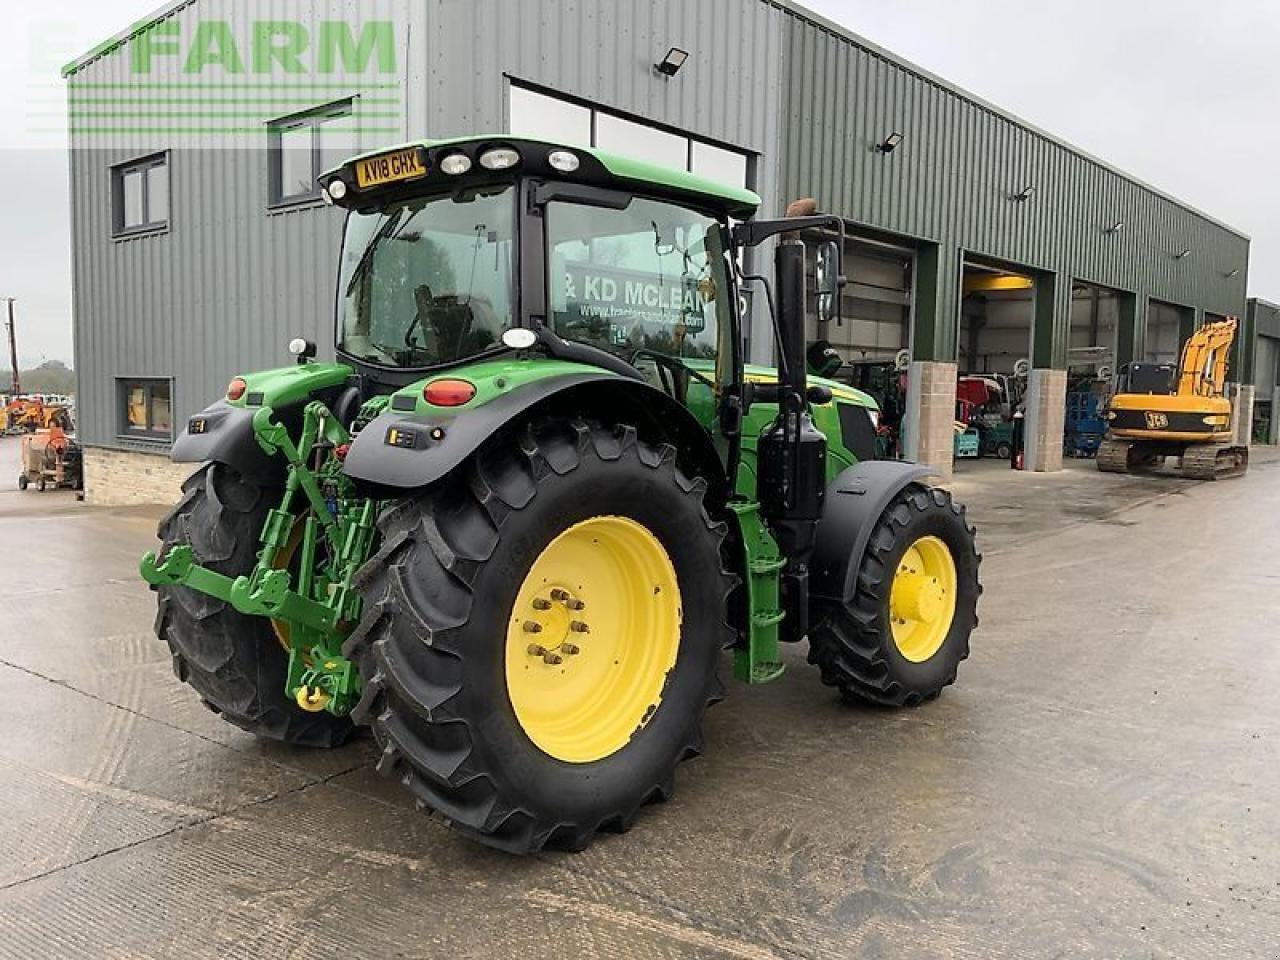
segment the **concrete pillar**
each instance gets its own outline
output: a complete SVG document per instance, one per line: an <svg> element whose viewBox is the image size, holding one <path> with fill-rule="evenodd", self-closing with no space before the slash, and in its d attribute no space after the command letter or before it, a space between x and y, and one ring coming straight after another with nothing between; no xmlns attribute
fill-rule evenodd
<svg viewBox="0 0 1280 960"><path fill-rule="evenodd" d="M1026 402L1026 439L1023 468L1040 472L1061 471L1065 412L1067 370L1036 368L1030 372Z"/></svg>
<svg viewBox="0 0 1280 960"><path fill-rule="evenodd" d="M1250 446L1252 438L1252 427L1255 386L1246 384L1229 384L1227 394L1232 402L1232 418L1231 422L1232 444L1238 446Z"/></svg>
<svg viewBox="0 0 1280 960"><path fill-rule="evenodd" d="M907 412L905 417L906 459L934 467L940 478L950 479L953 469L955 404L958 368L956 363L936 361L916 361L911 364L908 376Z"/></svg>

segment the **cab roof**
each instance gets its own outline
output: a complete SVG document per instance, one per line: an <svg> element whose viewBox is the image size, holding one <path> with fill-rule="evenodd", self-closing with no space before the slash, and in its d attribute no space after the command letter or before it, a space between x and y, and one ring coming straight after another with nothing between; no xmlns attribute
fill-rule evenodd
<svg viewBox="0 0 1280 960"><path fill-rule="evenodd" d="M477 154L490 147L507 146L516 148L529 160L535 159L525 151L535 151L539 159L556 149L569 150L583 158L592 158L597 180L603 173L604 184L625 189L652 189L701 199L739 219L745 219L755 214L761 203L761 198L751 190L727 185L686 172L608 152L554 141L501 134L490 134L435 140L415 140L370 151L351 158L340 166L322 175L324 181L362 160L416 148L438 155L450 148ZM566 178L575 181L584 178L577 173ZM587 172L588 165L584 165L583 174Z"/></svg>

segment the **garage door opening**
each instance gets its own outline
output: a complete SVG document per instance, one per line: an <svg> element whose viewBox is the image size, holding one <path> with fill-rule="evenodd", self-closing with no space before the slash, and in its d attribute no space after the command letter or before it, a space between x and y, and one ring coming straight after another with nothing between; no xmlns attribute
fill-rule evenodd
<svg viewBox="0 0 1280 960"><path fill-rule="evenodd" d="M1255 382L1255 397L1252 432L1254 443L1275 444L1280 436L1280 426L1277 422L1277 387L1280 383L1280 339L1260 334L1256 339L1255 348L1256 352L1254 368Z"/></svg>
<svg viewBox="0 0 1280 960"><path fill-rule="evenodd" d="M1121 299L1126 295L1104 287L1085 283L1075 283L1072 288L1067 386L1063 441L1064 456L1082 458L1094 457L1107 429L1102 412L1111 390L1116 369Z"/></svg>
<svg viewBox="0 0 1280 960"><path fill-rule="evenodd" d="M1015 415L1023 404L1029 374L1035 304L1035 283L1031 275L968 260L964 265L959 330L955 453L955 468L960 471L988 459L1008 460L1015 445Z"/></svg>
<svg viewBox="0 0 1280 960"><path fill-rule="evenodd" d="M902 426L906 411L907 373L910 361L910 337L914 292L915 255L912 250L865 237L854 237L846 241L843 271L847 281L843 291L841 324L819 322L811 299L807 327L812 372L858 388L874 397L881 409L876 456L883 459L900 459L903 455ZM817 250L817 242L831 237L816 233L807 245L810 251ZM811 252L809 259L810 285L815 261Z"/></svg>
<svg viewBox="0 0 1280 960"><path fill-rule="evenodd" d="M1148 363L1165 364L1177 364L1180 358L1182 343L1194 330L1194 311L1189 308L1151 299L1148 306L1146 331L1144 341L1144 358Z"/></svg>

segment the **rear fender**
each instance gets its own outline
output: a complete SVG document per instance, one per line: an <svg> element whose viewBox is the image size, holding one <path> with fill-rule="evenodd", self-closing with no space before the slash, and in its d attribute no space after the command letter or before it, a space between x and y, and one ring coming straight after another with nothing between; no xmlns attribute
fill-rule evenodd
<svg viewBox="0 0 1280 960"><path fill-rule="evenodd" d="M344 472L351 478L395 492L426 487L451 474L496 434L511 425L544 415L575 416L607 423L633 423L642 435L676 444L682 465L707 479L711 497L724 498L725 471L708 432L686 408L660 390L641 381L625 379L608 372L582 372L543 378L514 389L481 406L453 413L444 408L427 413L385 412L359 431L344 462Z"/></svg>
<svg viewBox="0 0 1280 960"><path fill-rule="evenodd" d="M845 604L853 597L858 573L872 533L883 511L901 491L912 485L923 486L925 478L937 475L933 468L897 461L865 461L841 471L826 489L823 514L818 524L811 568L810 593L812 598Z"/></svg>
<svg viewBox="0 0 1280 960"><path fill-rule="evenodd" d="M296 436L303 408L309 400L318 399L331 405L344 423L354 414L353 405L359 394L346 385L355 370L343 364L311 362L240 375L246 386L240 399L231 402L223 398L188 419L186 427L173 444L170 453L171 461L183 463L219 462L229 465L244 477L261 486L278 486L285 482L286 464L283 457L268 455L257 442L253 424L254 416L263 408L271 408L274 419Z"/></svg>
<svg viewBox="0 0 1280 960"><path fill-rule="evenodd" d="M259 485L278 485L283 483L285 471L283 460L268 455L256 441L253 425L254 416L260 408L234 406L223 400L215 403L189 419L186 429L178 436L171 449L170 460L180 463L200 463L212 461L229 465L243 477ZM287 417L281 417L281 421L288 422Z"/></svg>

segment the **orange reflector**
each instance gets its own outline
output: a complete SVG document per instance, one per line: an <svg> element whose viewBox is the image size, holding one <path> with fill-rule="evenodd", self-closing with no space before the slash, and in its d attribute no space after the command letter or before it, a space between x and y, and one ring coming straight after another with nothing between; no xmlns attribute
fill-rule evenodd
<svg viewBox="0 0 1280 960"><path fill-rule="evenodd" d="M441 379L430 382L426 385L423 392L425 400L432 405L444 407L454 407L464 405L473 399L476 393L476 387L468 381L456 379Z"/></svg>
<svg viewBox="0 0 1280 960"><path fill-rule="evenodd" d="M243 378L237 377L230 381L226 395L228 400L236 401L243 397L247 389L247 383Z"/></svg>

